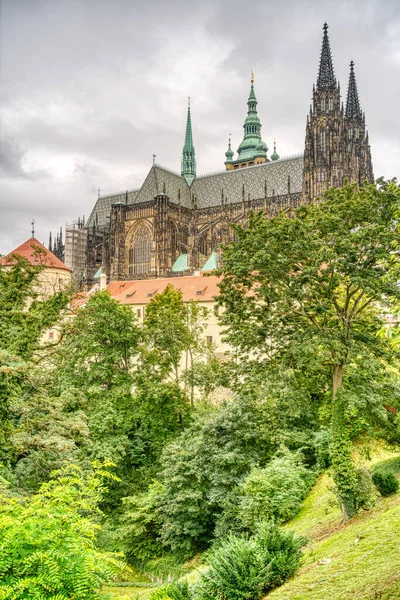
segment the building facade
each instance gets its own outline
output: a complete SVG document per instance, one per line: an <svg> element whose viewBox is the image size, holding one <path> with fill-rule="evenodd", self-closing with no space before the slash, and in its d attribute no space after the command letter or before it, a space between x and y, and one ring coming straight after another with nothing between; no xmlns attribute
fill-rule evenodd
<svg viewBox="0 0 400 600"><path fill-rule="evenodd" d="M304 154L282 159L277 154L275 141L273 153L269 157L267 144L262 140L253 73L247 105L247 116L244 123L244 136L235 156L229 140L224 162L225 170L209 175L197 176L190 102L188 106L185 138L180 174L154 163L141 188L120 193L99 196L87 222L86 279L90 282L100 266L110 280L145 279L192 273L202 269L206 270L217 264L220 246L235 239L231 223L246 223L251 210L263 210L267 219L283 210L290 216L295 208L321 195L329 188L342 186L345 179L361 184L373 181L370 146L358 95L353 62L351 62L346 107L341 104L340 87L335 77L328 34L328 27L325 23L317 81L313 89L313 99L307 119Z"/></svg>

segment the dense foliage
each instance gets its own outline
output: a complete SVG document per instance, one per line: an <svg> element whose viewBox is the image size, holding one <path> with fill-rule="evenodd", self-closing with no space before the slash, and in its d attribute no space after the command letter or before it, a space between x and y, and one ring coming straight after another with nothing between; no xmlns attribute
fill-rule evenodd
<svg viewBox="0 0 400 600"><path fill-rule="evenodd" d="M34 288L41 269L17 257L12 268L0 268L0 479L3 483L0 511L0 598L101 598L100 586L118 564L108 551L120 550L136 568L168 575L179 564L203 550L209 567L194 587L181 580L154 591L153 600L255 599L285 581L298 568L301 542L279 526L294 516L320 471L331 469L344 521L362 509L369 509L379 496L397 492L399 482L390 470L370 472L353 462L355 442L360 448L377 438L393 445L400 441L399 328L389 323L388 313L400 314L398 235L400 188L395 181L330 190L325 199L300 208L290 217L283 214L268 220L261 214L252 214L247 227L235 225L237 241L224 248L219 303L219 320L234 351L222 358L204 338L209 313L200 303L183 301L182 293L171 286L149 300L142 324L129 306L120 305L106 291L88 295L83 304L63 292L43 300ZM113 461L113 478L103 470L92 471L92 463ZM44 342L49 326L58 331L55 341ZM107 493L101 479L107 476Z"/></svg>
<svg viewBox="0 0 400 600"><path fill-rule="evenodd" d="M210 552L208 559L210 569L202 574L199 582L195 589L194 596L200 600L211 600L219 597L225 600L257 600L267 591L279 586L296 571L300 563L301 557L300 548L306 541L302 538L295 538L292 532L284 532L274 523L263 523L254 536L249 538L230 536L220 545Z"/></svg>
<svg viewBox="0 0 400 600"><path fill-rule="evenodd" d="M222 275L220 303L225 307L221 320L227 327L229 341L244 355L250 352L268 371L274 364L308 372L314 384L320 382L329 401L332 459L335 483L345 519L356 512L356 479L352 457L352 428L366 417L363 404L353 404L354 396L347 394L349 380L355 364L359 364L367 399L372 400L371 413L380 403L381 420L385 419L382 396L371 394L371 378L367 368L373 363L375 371L386 372L385 360L390 360L391 351L387 340L378 334L384 322L384 315L392 309L400 297L399 283L400 267L397 255L400 188L395 182L382 182L378 185L345 185L342 189L329 189L324 200L300 207L295 213L295 218L288 218L283 214L267 221L261 213L251 215L248 227L235 226L238 241L225 248Z"/></svg>
<svg viewBox="0 0 400 600"><path fill-rule="evenodd" d="M78 467L68 466L55 473L53 478L47 483L43 483L37 493L27 498L21 499L7 493L6 489L1 490L0 501L0 597L5 600L15 600L35 598L90 600L99 600L104 597L100 590L103 583L112 580L116 571L122 566L115 556L97 550L95 540L99 526L96 521L100 499L105 490L103 480L111 475L103 468L98 468L86 478Z"/></svg>
<svg viewBox="0 0 400 600"><path fill-rule="evenodd" d="M383 496L388 496L393 494L398 491L400 486L399 482L394 474L390 472L383 472L376 469L373 473L372 478L375 485L379 492Z"/></svg>

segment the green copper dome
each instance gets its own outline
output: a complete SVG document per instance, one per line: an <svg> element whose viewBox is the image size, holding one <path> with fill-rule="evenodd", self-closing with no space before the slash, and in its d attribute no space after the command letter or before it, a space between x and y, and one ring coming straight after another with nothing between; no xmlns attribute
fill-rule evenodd
<svg viewBox="0 0 400 600"><path fill-rule="evenodd" d="M233 157L234 155L234 151L232 151L231 146L231 140L229 137L228 144L228 150L225 152L226 162L232 162Z"/></svg>
<svg viewBox="0 0 400 600"><path fill-rule="evenodd" d="M251 87L247 103L248 107L248 112L243 126L244 130L244 137L237 150L238 154L237 162L245 162L254 160L257 156L266 158L266 153L268 149L266 145L261 138L261 124L257 112L257 101L254 89L254 76L252 72L251 83Z"/></svg>
<svg viewBox="0 0 400 600"><path fill-rule="evenodd" d="M271 156L271 160L274 161L278 160L281 157L277 154L276 149L276 142L274 138L274 151L272 155Z"/></svg>

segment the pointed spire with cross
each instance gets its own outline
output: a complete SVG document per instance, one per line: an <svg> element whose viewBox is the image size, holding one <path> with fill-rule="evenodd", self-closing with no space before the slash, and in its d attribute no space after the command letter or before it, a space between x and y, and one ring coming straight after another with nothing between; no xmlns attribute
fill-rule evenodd
<svg viewBox="0 0 400 600"><path fill-rule="evenodd" d="M345 115L347 119L356 118L362 117L362 111L360 105L355 75L354 70L354 63L352 60L350 63L350 71L348 88L346 106L346 110Z"/></svg>
<svg viewBox="0 0 400 600"><path fill-rule="evenodd" d="M185 179L189 186L191 185L196 176L196 167L195 150L193 142L192 126L191 119L191 114L190 97L188 97L188 102L187 117L185 139L182 155L181 170L181 174Z"/></svg>
<svg viewBox="0 0 400 600"><path fill-rule="evenodd" d="M329 39L328 34L328 26L326 22L323 27L324 32L320 60L319 70L316 89L321 90L336 89L337 85L336 78L334 72Z"/></svg>

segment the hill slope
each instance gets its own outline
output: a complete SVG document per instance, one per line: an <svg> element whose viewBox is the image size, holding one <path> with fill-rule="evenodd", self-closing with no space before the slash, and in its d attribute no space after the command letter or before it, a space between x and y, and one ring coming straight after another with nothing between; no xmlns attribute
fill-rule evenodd
<svg viewBox="0 0 400 600"><path fill-rule="evenodd" d="M388 498L380 499L373 509L361 513L345 525L341 525L341 514L332 490L333 482L328 474L322 474L304 502L300 513L284 526L308 538L309 542L304 551L304 559L300 569L296 576L284 585L265 596L265 600L397 600L400 596L400 493ZM152 589L130 588L108 588L116 600L140 599L147 600L150 596ZM374 456L373 462L390 471L400 474L400 455L384 452ZM193 571L192 576L196 577L197 573Z"/></svg>
<svg viewBox="0 0 400 600"><path fill-rule="evenodd" d="M338 508L333 504L334 498L330 489L334 482L325 473L319 480L305 502L298 516L289 523L287 527L308 537L309 543L305 550L303 564L297 575L284 585L266 596L270 600L338 600L373 599L392 600L400 598L400 494L388 498L380 499L373 509L360 514L345 525L341 525L341 516ZM398 470L399 459L383 462L393 467L389 470Z"/></svg>

